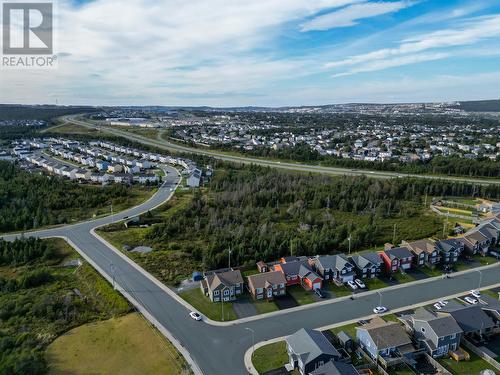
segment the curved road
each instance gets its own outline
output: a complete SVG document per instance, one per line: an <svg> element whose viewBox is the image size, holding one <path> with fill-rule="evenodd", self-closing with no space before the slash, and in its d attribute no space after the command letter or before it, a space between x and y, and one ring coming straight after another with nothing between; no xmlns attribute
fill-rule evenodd
<svg viewBox="0 0 500 375"><path fill-rule="evenodd" d="M104 127L88 122L77 119L78 115L61 117L64 121L89 128L100 129L105 132L118 136L126 138L151 146L166 150L210 156L221 160L246 164L253 164L282 169L306 172L311 172L335 175L365 176L377 178L389 178L406 177L443 180L459 182L465 182L486 185L496 185L500 184L500 179L486 179L462 177L440 176L401 173L385 171L374 171L333 167L327 167L297 163L282 162L241 156L234 156L211 150L196 148L180 145L164 140L155 140L136 134L119 129L105 126Z"/></svg>
<svg viewBox="0 0 500 375"><path fill-rule="evenodd" d="M174 343L192 366L196 374L215 375L230 375L248 374L244 361L244 354L252 346L252 337L246 327L255 331L255 343L291 334L302 327L313 328L323 327L368 316L374 306L379 304L379 294L372 292L358 294L354 300L348 299L332 300L239 321L217 324L211 321L197 322L188 317L189 307L171 291L162 285L119 251L115 249L93 233L94 228L151 210L170 198L178 183L179 179L177 171L171 167L166 167L168 172L163 185L151 199L139 206L112 216L62 227L32 232L25 235L43 238L52 237L63 237L88 261L126 297L169 339ZM484 269L455 275L452 279L433 279L420 283L412 283L396 288L381 291L384 305L393 310L467 291L472 288L478 288L480 281L482 286L496 285L500 283L500 264ZM7 235L3 239L12 240L21 235Z"/></svg>

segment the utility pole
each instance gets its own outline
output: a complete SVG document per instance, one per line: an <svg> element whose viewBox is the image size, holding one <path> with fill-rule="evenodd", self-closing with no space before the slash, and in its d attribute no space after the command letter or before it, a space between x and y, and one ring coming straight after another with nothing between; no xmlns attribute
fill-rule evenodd
<svg viewBox="0 0 500 375"><path fill-rule="evenodd" d="M477 270L477 273L478 271L480 276L479 280L478 291L481 287L483 274L481 270Z"/></svg>
<svg viewBox="0 0 500 375"><path fill-rule="evenodd" d="M232 251L230 247L229 249L229 269L231 269L231 255Z"/></svg>
<svg viewBox="0 0 500 375"><path fill-rule="evenodd" d="M350 234L348 238L349 248L349 256L351 253L351 236Z"/></svg>
<svg viewBox="0 0 500 375"><path fill-rule="evenodd" d="M377 293L379 296L379 306L382 306L382 295L380 291L377 291Z"/></svg>
<svg viewBox="0 0 500 375"><path fill-rule="evenodd" d="M445 237L446 231L447 226L449 217L449 210L446 215L446 219L443 226L443 238Z"/></svg>
<svg viewBox="0 0 500 375"><path fill-rule="evenodd" d="M396 233L396 224L394 224L393 233L393 237L392 244L395 245Z"/></svg>
<svg viewBox="0 0 500 375"><path fill-rule="evenodd" d="M224 298L224 292L227 287L225 285L221 291L222 292L221 299L221 316L223 322L224 320L224 312L223 308Z"/></svg>

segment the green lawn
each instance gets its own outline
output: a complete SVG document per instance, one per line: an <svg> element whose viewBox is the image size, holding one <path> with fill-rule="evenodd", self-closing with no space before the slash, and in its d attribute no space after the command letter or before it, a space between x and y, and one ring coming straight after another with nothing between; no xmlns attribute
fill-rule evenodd
<svg viewBox="0 0 500 375"><path fill-rule="evenodd" d="M243 271L242 274L243 277L246 277L257 274L260 272L256 269L251 269L249 270Z"/></svg>
<svg viewBox="0 0 500 375"><path fill-rule="evenodd" d="M386 287L388 286L386 283L378 278L373 278L375 279L369 279L363 280L363 281L367 287L368 290L374 290Z"/></svg>
<svg viewBox="0 0 500 375"><path fill-rule="evenodd" d="M451 358L441 359L439 360L440 364L456 375L460 375L479 374L482 370L489 369L493 369L493 367L472 352L468 351L470 355L470 361L463 361L457 362Z"/></svg>
<svg viewBox="0 0 500 375"><path fill-rule="evenodd" d="M72 330L55 340L48 348L46 354L49 375L57 375L70 374L74 375L95 374L155 374L164 373L181 375L189 373L184 359L171 344L138 314L134 313L121 317L99 322L87 324Z"/></svg>
<svg viewBox="0 0 500 375"><path fill-rule="evenodd" d="M441 276L443 275L443 271L440 268L436 267L433 269L432 269L428 267L421 267L420 270L428 276L431 277Z"/></svg>
<svg viewBox="0 0 500 375"><path fill-rule="evenodd" d="M400 283L406 283L414 281L416 279L407 273L397 272L393 274L393 278L399 282Z"/></svg>
<svg viewBox="0 0 500 375"><path fill-rule="evenodd" d="M347 334L355 341L356 341L356 331L355 327L356 327L360 326L356 323L352 323L347 325L338 327L331 329L331 332L335 334L337 334L342 331L343 331Z"/></svg>
<svg viewBox="0 0 500 375"><path fill-rule="evenodd" d="M252 301L257 310L258 313L261 314L277 311L280 310L274 301ZM251 299L250 295L249 298Z"/></svg>
<svg viewBox="0 0 500 375"><path fill-rule="evenodd" d="M209 298L204 295L199 288L198 288L181 293L180 292L180 297L189 303L204 315L209 318L216 321L222 321L222 308L221 303L215 303L211 302ZM223 311L224 309L224 320L228 321L237 319L236 313L234 311L231 302L224 302Z"/></svg>
<svg viewBox="0 0 500 375"><path fill-rule="evenodd" d="M287 288L287 292L294 298L299 305L304 305L316 302L316 300L314 296L312 291L307 291L300 285L295 285Z"/></svg>
<svg viewBox="0 0 500 375"><path fill-rule="evenodd" d="M328 282L326 285L327 289L332 293L334 298L336 298L350 295L354 292L353 291L352 289L344 285L340 286L337 286L336 284Z"/></svg>
<svg viewBox="0 0 500 375"><path fill-rule="evenodd" d="M259 348L253 353L252 358L252 362L259 374L265 373L265 372L282 367L290 360L287 353L285 341L281 341L276 343L270 344Z"/></svg>

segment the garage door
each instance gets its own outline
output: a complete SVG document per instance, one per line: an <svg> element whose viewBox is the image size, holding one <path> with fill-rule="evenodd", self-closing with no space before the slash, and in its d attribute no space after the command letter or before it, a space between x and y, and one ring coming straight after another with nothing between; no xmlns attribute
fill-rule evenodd
<svg viewBox="0 0 500 375"><path fill-rule="evenodd" d="M316 282L318 283L314 283L313 286L313 290L320 289L321 287L321 282Z"/></svg>

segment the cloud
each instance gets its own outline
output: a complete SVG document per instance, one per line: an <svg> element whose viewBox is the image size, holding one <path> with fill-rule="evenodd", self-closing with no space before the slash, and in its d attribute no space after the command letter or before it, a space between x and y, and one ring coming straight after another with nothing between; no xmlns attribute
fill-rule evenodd
<svg viewBox="0 0 500 375"><path fill-rule="evenodd" d="M301 29L303 32L317 30L325 30L342 27L348 27L356 25L358 20L396 12L405 8L412 6L415 2L405 1L397 1L395 2L371 2L351 5L337 11L318 16L303 24Z"/></svg>
<svg viewBox="0 0 500 375"><path fill-rule="evenodd" d="M385 69L390 67L411 64L419 62L445 58L452 56L451 52L445 53L423 54L421 53L428 50L445 49L470 45L481 41L487 39L500 36L500 15L492 15L483 17L474 18L462 23L461 27L441 30L425 34L404 39L400 42L399 46L395 48L386 48L373 51L363 54L356 55L337 61L330 62L325 64L325 68L332 69L337 69L355 66L357 68L351 68L347 71L338 73L333 76L336 77L363 72L373 71Z"/></svg>

